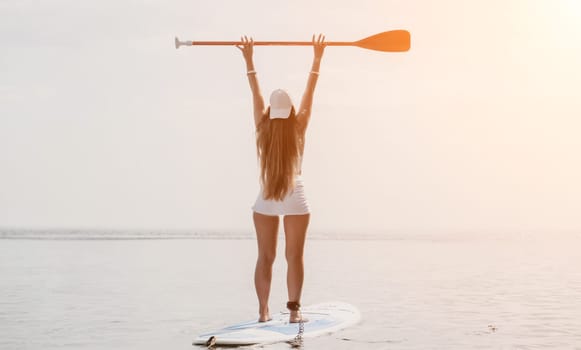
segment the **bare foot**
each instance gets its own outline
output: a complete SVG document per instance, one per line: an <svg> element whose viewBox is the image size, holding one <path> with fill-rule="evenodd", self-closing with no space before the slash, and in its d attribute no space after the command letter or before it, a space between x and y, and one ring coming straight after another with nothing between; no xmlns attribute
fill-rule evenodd
<svg viewBox="0 0 581 350"><path fill-rule="evenodd" d="M303 322L308 322L308 319L303 317L299 311L293 311L291 310L290 312L289 323L298 323L302 321Z"/></svg>
<svg viewBox="0 0 581 350"><path fill-rule="evenodd" d="M264 310L260 310L259 313L260 316L259 317L258 322L267 322L271 320L273 320L272 319L269 314L269 310L268 307Z"/></svg>

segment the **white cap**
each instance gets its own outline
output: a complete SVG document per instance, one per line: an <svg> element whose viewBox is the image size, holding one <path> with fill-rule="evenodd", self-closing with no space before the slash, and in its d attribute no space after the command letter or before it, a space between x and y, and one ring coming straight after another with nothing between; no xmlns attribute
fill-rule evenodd
<svg viewBox="0 0 581 350"><path fill-rule="evenodd" d="M293 105L290 97L286 91L281 89L278 89L273 91L270 97L270 112L269 119L275 119L277 118L282 119L287 119L290 115L291 110Z"/></svg>

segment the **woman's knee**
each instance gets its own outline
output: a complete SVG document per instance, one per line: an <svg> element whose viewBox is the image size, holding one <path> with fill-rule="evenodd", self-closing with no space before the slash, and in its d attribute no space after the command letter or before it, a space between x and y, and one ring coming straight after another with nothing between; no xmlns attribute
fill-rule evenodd
<svg viewBox="0 0 581 350"><path fill-rule="evenodd" d="M303 254L304 256L302 249L286 249L285 253L285 257L288 264L302 263L303 261Z"/></svg>
<svg viewBox="0 0 581 350"><path fill-rule="evenodd" d="M258 264L269 266L272 266L275 260L276 256L276 251L272 252L260 252L258 256Z"/></svg>

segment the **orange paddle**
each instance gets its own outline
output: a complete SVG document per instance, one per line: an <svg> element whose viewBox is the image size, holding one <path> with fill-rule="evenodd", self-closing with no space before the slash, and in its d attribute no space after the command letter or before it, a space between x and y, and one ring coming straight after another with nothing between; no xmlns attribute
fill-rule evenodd
<svg viewBox="0 0 581 350"><path fill-rule="evenodd" d="M326 46L355 46L366 49L387 52L402 52L410 50L410 33L406 30L392 30L370 36L354 42L326 42ZM175 43L176 49L183 45L189 46L200 45L242 45L243 43L239 41L189 41L181 42L176 36ZM313 42L305 41L255 41L253 45L258 46L267 45L298 46L312 46Z"/></svg>

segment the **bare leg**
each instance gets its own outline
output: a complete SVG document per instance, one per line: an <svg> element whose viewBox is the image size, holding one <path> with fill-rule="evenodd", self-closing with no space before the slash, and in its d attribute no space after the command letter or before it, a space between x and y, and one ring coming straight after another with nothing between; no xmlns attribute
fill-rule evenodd
<svg viewBox="0 0 581 350"><path fill-rule="evenodd" d="M288 267L287 272L288 301L300 302L304 277L304 270L303 255L307 229L310 218L310 214L302 215L288 215L284 217L284 225L286 244L285 253ZM289 322L297 322L301 319L298 311L291 311Z"/></svg>
<svg viewBox="0 0 581 350"><path fill-rule="evenodd" d="M254 212L253 217L257 237L258 249L258 256L254 276L256 292L259 300L259 321L263 322L270 319L268 303L271 285L272 273L272 268L276 255L277 236L279 221L279 216L270 216L261 214Z"/></svg>

